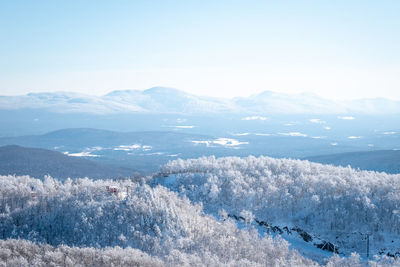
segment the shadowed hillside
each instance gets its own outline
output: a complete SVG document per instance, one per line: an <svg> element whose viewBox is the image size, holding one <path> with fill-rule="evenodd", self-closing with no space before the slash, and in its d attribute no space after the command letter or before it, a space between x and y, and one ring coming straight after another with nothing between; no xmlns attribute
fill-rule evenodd
<svg viewBox="0 0 400 267"><path fill-rule="evenodd" d="M0 148L0 174L5 175L11 174L20 175L29 175L33 177L42 178L46 175L48 175L62 179L84 177L89 177L97 179L106 178L117 178L121 176L127 177L131 177L135 174L133 169L117 167L99 164L87 159L67 156L59 152L43 149L22 147L15 145L10 145L1 147Z"/></svg>
<svg viewBox="0 0 400 267"><path fill-rule="evenodd" d="M378 151L356 152L343 153L327 155L308 157L307 159L311 161L326 164L332 164L338 166L345 166L349 165L354 168L358 168L364 170L382 171L393 174L400 173L400 150L380 150Z"/></svg>

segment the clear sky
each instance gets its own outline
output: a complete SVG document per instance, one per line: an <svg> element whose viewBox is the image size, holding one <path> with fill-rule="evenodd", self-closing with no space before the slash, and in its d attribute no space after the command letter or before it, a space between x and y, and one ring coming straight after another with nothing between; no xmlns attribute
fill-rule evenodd
<svg viewBox="0 0 400 267"><path fill-rule="evenodd" d="M113 90L130 89L144 89L154 86L164 86L173 87L196 94L227 97L245 96L266 90L289 93L310 92L334 98L381 97L400 99L400 1L396 0L292 1L236 1L232 0L172 1L165 0L121 1L108 1L0 0L0 95L10 95L44 91L72 91L99 95Z"/></svg>

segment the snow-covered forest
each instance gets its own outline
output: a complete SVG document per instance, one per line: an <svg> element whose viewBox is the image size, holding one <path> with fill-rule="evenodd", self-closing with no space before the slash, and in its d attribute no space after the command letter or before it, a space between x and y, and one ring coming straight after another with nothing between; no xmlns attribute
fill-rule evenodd
<svg viewBox="0 0 400 267"><path fill-rule="evenodd" d="M363 171L357 171L349 167L345 168L319 164L299 160L277 159L266 157L250 157L244 158L231 157L223 158L207 157L190 160L178 160L169 162L162 170L163 175L170 175L164 180L158 179L163 183L194 201L202 203L207 211L215 214L222 210L229 214L246 217L250 220L256 220L287 227L299 227L308 233L312 233L323 239L334 243L344 253L351 251L356 251L361 254L366 254L366 235L370 235L371 248L374 254L387 253L395 254L399 250L400 224L400 175L390 175L382 173Z"/></svg>
<svg viewBox="0 0 400 267"><path fill-rule="evenodd" d="M223 265L242 266L317 266L321 264L329 266L354 266L366 264L366 259L361 247L366 243L358 236L367 232L371 234L371 254L381 254L374 263L378 266L391 266L400 263L385 254L395 252L399 235L398 197L400 175L389 175L382 173L356 171L350 168L342 168L295 160L282 160L265 157L223 158L208 157L191 160L179 160L168 162L155 177L147 177L138 182L130 180L114 180L68 179L63 182L49 176L42 180L24 176L0 176L1 199L0 206L0 263L14 265L54 265L74 266L78 262L83 265L160 265L177 266L200 265L219 266ZM284 236L269 231L267 225L274 225L288 229L306 232L316 239L330 241L339 247L338 255L331 254L325 260L308 258L306 253L286 240ZM358 252L359 256L350 252Z"/></svg>
<svg viewBox="0 0 400 267"><path fill-rule="evenodd" d="M176 194L161 186L153 188L145 184L139 184L127 181L114 182L110 180L95 181L84 179L62 183L49 177L44 182L25 176L21 177L3 176L0 179L2 188L1 219L2 238L15 238L53 245L61 245L102 248L108 246L131 247L153 256L162 258L164 263L174 265L204 264L217 265L233 263L239 265L280 265L280 263L288 265L312 265L313 263L289 249L287 243L270 237L260 238L257 233L238 229L233 221L222 222L204 214L201 205L192 205L187 198L179 198ZM124 190L116 193L107 190L107 186Z"/></svg>
<svg viewBox="0 0 400 267"><path fill-rule="evenodd" d="M36 244L30 241L24 240L8 239L10 240L0 240L0 266L76 266L144 266L148 267L153 266L163 266L163 261L153 256L153 257L136 249L116 247L108 247L103 249L70 247L65 245L54 247L44 244Z"/></svg>

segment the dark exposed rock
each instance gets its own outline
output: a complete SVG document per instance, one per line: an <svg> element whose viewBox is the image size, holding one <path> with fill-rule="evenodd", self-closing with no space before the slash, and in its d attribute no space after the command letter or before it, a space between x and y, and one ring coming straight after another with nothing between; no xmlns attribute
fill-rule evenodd
<svg viewBox="0 0 400 267"><path fill-rule="evenodd" d="M266 229L268 233L272 232L281 235L285 232L288 234L292 234L293 232L294 231L298 233L302 238L305 242L309 242L313 241L313 237L308 233L302 229L298 227L294 227L290 229L286 226L281 229L279 226L273 226L268 223L264 221L261 221L257 219L254 219L255 223L256 223L260 226L265 226ZM313 245L320 249L325 250L330 252L339 253L338 250L339 248L330 242L328 242L323 240L321 244L314 243ZM230 214L227 216L234 219L238 221L244 222L244 217ZM400 252L399 255L395 254L397 255L395 256L400 256ZM394 254L393 257L395 257Z"/></svg>
<svg viewBox="0 0 400 267"><path fill-rule="evenodd" d="M271 230L276 233L277 232L279 232L279 234L283 234L283 231L277 226L273 226L272 225Z"/></svg>
<svg viewBox="0 0 400 267"><path fill-rule="evenodd" d="M229 214L228 217L232 218L238 221L244 222L245 220L245 218L241 216L238 216Z"/></svg>
<svg viewBox="0 0 400 267"><path fill-rule="evenodd" d="M292 228L292 230L298 232L301 237L302 237L305 242L309 242L313 240L312 236L303 230L297 227L293 227L295 228Z"/></svg>
<svg viewBox="0 0 400 267"><path fill-rule="evenodd" d="M333 244L329 242L324 241L320 244L315 244L317 248L319 248L323 250L327 250L326 251L338 253L338 248Z"/></svg>
<svg viewBox="0 0 400 267"><path fill-rule="evenodd" d="M260 226L264 226L268 228L272 227L267 223L263 221L261 221L255 220L256 223Z"/></svg>
<svg viewBox="0 0 400 267"><path fill-rule="evenodd" d="M286 231L287 234L291 234L291 232L287 226L283 227L283 230Z"/></svg>

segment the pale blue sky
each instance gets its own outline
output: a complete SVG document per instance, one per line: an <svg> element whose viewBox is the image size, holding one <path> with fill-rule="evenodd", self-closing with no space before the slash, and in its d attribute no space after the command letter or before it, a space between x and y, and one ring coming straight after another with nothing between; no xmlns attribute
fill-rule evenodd
<svg viewBox="0 0 400 267"><path fill-rule="evenodd" d="M42 91L71 91L95 94L101 94L118 89L144 89L159 85L173 87L197 94L217 96L244 96L267 90L292 93L308 91L324 96L338 98L373 97L377 96L400 99L400 1L350 1L166 1L26 1L0 0L0 93L8 95Z"/></svg>

